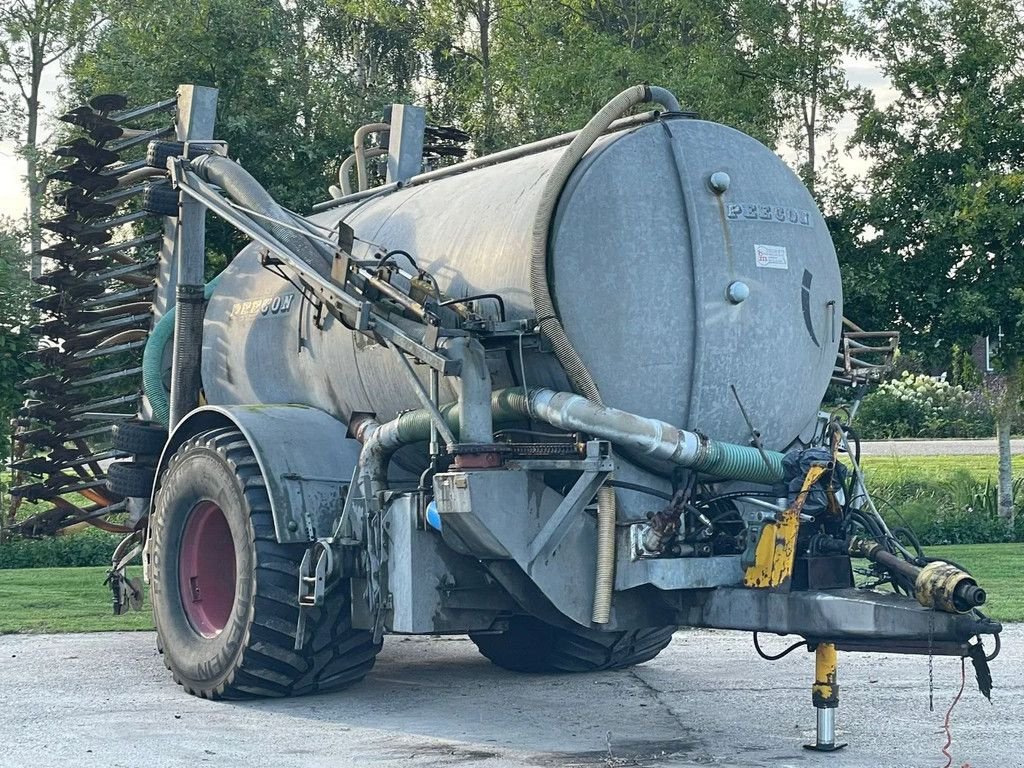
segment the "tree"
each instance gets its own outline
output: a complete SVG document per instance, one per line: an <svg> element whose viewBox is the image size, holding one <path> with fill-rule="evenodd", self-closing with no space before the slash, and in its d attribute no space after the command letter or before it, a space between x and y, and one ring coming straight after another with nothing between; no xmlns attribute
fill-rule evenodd
<svg viewBox="0 0 1024 768"><path fill-rule="evenodd" d="M580 127L612 96L627 86L646 81L674 89L684 107L747 131L773 144L781 122L772 106L776 87L769 79L754 75L763 52L748 44L754 31L747 17L734 11L733 5L691 0L570 0L540 3L523 0L439 0L428 3L424 47L431 51L428 97L437 117L459 123L473 132L478 151L485 152Z"/></svg>
<svg viewBox="0 0 1024 768"><path fill-rule="evenodd" d="M110 3L110 21L67 70L73 91L83 98L93 93L111 90L127 94L134 105L167 98L181 82L219 88L217 138L228 141L231 153L285 205L301 210L324 197L343 154L350 150L355 127L379 120L387 103L412 98L413 85L419 73L419 53L414 43L418 28L411 4L386 0L200 0L189 4L171 0L137 0L130 4ZM225 228L213 222L209 239L217 251L229 257L240 242Z"/></svg>
<svg viewBox="0 0 1024 768"><path fill-rule="evenodd" d="M778 106L785 119L783 136L800 157L799 172L807 186L815 193L821 154L818 139L833 129L856 93L846 78L844 58L853 48L858 38L859 27L842 0L779 0L773 3L752 4L748 10L756 44L762 52L759 74L776 81Z"/></svg>
<svg viewBox="0 0 1024 768"><path fill-rule="evenodd" d="M5 0L0 6L0 83L13 91L4 95L5 115L0 115L0 134L14 138L26 163L26 183L29 201L29 244L34 255L41 247L40 215L46 186L42 171L42 157L45 149L39 133L41 112L40 101L43 76L47 69L61 61L70 51L83 44L101 22L92 0ZM41 258L32 256L31 277L37 277L41 272Z"/></svg>
<svg viewBox="0 0 1024 768"><path fill-rule="evenodd" d="M1009 466L1009 434L1020 407L1021 356L1024 346L1024 189L1024 23L1021 8L1011 0L869 0L862 5L872 50L898 95L892 105L881 109L869 102L860 115L855 141L872 164L867 181L868 209L860 235L887 290L888 310L903 333L903 343L933 358L946 358L955 344L968 349L976 337L1000 333L997 431L1000 447L999 513L1009 521L1014 516Z"/></svg>
<svg viewBox="0 0 1024 768"><path fill-rule="evenodd" d="M21 404L20 382L31 376L35 368L34 364L24 355L34 347L34 340L28 335L28 307L33 294L33 286L29 279L29 267L24 248L25 236L10 219L0 219L0 457L6 456L10 446L10 421Z"/></svg>

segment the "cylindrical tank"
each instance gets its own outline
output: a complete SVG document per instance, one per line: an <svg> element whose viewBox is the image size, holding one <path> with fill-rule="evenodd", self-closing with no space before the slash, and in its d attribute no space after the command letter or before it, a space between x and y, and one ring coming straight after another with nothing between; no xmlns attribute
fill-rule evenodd
<svg viewBox="0 0 1024 768"><path fill-rule="evenodd" d="M550 233L548 273L554 303L568 336L589 369L607 405L704 432L718 439L746 444L752 436L736 397L769 448L781 449L809 435L835 363L842 320L842 292L837 258L823 219L803 184L771 150L736 130L711 122L668 116L602 137L578 165L562 192ZM382 420L419 405L394 354L326 317L319 320L294 286L262 267L252 246L231 263L212 296L206 317L202 376L208 401L215 403L307 403L347 420L353 412L374 413ZM402 248L436 277L444 294L454 297L496 292L504 298L510 319L536 317L530 289L530 243L538 203L550 171L564 149L559 148L413 186L318 214L313 221L329 227L343 217L356 233L356 257ZM524 353L526 385L566 389L569 383L551 352ZM495 385L522 384L515 346L494 369Z"/></svg>

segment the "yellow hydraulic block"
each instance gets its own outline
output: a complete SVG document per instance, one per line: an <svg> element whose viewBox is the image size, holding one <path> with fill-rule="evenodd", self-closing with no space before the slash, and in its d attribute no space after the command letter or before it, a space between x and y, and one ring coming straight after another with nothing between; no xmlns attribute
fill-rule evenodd
<svg viewBox="0 0 1024 768"><path fill-rule="evenodd" d="M763 527L755 552L755 563L745 571L744 585L753 588L770 588L782 586L791 579L796 551L801 512L809 490L825 471L827 467L815 465L810 468L804 480L801 491L793 505L784 512L777 521L768 524Z"/></svg>

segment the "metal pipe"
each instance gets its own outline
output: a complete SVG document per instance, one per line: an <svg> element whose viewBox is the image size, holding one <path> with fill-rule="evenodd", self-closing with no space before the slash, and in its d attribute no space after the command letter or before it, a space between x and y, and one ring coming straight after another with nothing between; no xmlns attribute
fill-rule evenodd
<svg viewBox="0 0 1024 768"><path fill-rule="evenodd" d="M359 191L365 191L369 186L366 163L367 156L365 150L364 143L367 136L374 133L389 131L391 126L387 123L380 122L364 125L356 130L354 136L354 153L357 170L357 182Z"/></svg>
<svg viewBox="0 0 1024 768"><path fill-rule="evenodd" d="M404 184L394 183L315 204L312 209L315 213L363 200L371 195L385 194L403 188L414 186L457 175L480 168L517 159L569 144L581 131L573 131L468 160L456 164L417 175ZM604 133L614 132L638 126L656 119L659 113L651 111L613 121Z"/></svg>
<svg viewBox="0 0 1024 768"><path fill-rule="evenodd" d="M467 337L452 337L442 341L441 346L450 358L461 361L462 367L458 378L460 442L478 444L488 444L493 442L493 424L491 406L492 385L484 348L478 340Z"/></svg>
<svg viewBox="0 0 1024 768"><path fill-rule="evenodd" d="M525 398L521 389L501 390L510 401L521 399L523 403L513 406L522 412L566 431L581 431L607 440L635 454L687 467L725 478L763 483L773 483L783 480L782 453L764 450L764 457L756 448L715 441L696 433L680 429L668 423L600 405L576 394L543 389L530 390Z"/></svg>
<svg viewBox="0 0 1024 768"><path fill-rule="evenodd" d="M339 184L342 192L342 196L347 196L353 194L350 175L352 167L355 163L357 159L357 153L353 152L341 164L338 175ZM386 149L377 147L365 150L363 154L366 159L371 159L389 154Z"/></svg>

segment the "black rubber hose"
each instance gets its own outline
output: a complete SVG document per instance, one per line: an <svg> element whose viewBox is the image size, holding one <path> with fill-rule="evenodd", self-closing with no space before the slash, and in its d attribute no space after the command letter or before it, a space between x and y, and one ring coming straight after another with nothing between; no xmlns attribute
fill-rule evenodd
<svg viewBox="0 0 1024 768"><path fill-rule="evenodd" d="M758 637L759 633L755 631L753 634L753 641L755 649L759 656L768 661L777 661L788 655L799 648L807 645L807 641L803 640L793 644L778 654L772 655L764 652L759 643Z"/></svg>
<svg viewBox="0 0 1024 768"><path fill-rule="evenodd" d="M611 479L605 481L605 484L617 488L638 492L666 500L671 501L673 497L671 493L662 491L638 484L629 482Z"/></svg>

